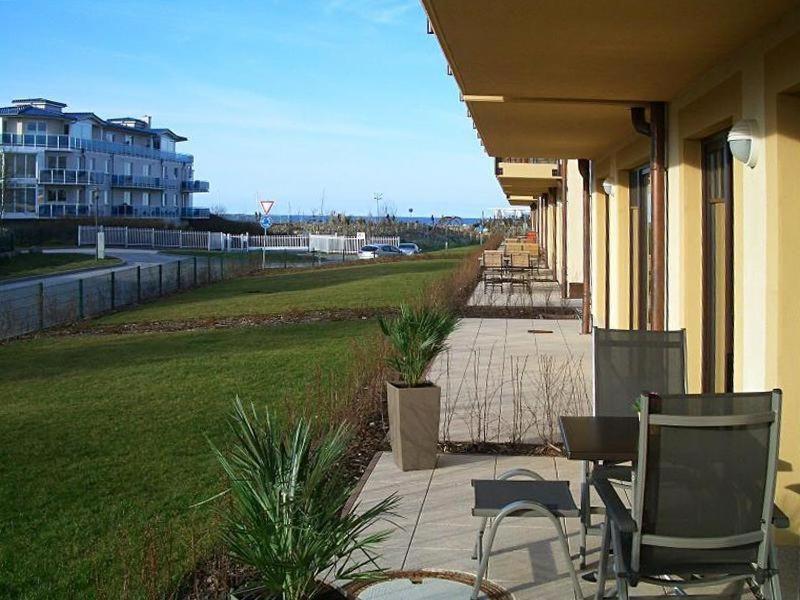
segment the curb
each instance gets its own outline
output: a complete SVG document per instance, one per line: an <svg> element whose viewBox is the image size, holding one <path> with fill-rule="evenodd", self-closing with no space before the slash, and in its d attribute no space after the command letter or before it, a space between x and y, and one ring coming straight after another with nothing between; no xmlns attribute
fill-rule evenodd
<svg viewBox="0 0 800 600"><path fill-rule="evenodd" d="M129 264L125 259L118 259L122 262L113 265L85 267L77 269L56 272L48 274L36 275L5 279L0 279L0 287L7 284L24 283L22 282L31 281L66 275L78 274L88 272L105 269L123 267Z"/></svg>

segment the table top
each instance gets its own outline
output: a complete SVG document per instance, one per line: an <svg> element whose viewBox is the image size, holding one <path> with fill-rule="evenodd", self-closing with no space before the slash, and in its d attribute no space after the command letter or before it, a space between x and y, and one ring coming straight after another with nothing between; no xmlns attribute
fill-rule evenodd
<svg viewBox="0 0 800 600"><path fill-rule="evenodd" d="M561 416L559 421L567 458L571 460L606 461L622 462L635 460L637 456L638 444L639 421L638 417L596 417L592 416L574 417Z"/></svg>

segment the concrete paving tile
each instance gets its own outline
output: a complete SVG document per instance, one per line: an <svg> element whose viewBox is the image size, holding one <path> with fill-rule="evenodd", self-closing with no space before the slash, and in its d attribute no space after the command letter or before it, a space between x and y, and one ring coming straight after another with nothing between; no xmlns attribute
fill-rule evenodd
<svg viewBox="0 0 800 600"><path fill-rule="evenodd" d="M418 547L412 544L404 565L405 570L425 569L430 570L449 570L473 574L477 571L477 561L471 560L471 550L455 551L445 548L434 548Z"/></svg>
<svg viewBox="0 0 800 600"><path fill-rule="evenodd" d="M439 548L445 550L461 551L470 555L473 549L480 520L468 514L457 524L447 524L421 521L418 525L414 534L412 547L417 548Z"/></svg>

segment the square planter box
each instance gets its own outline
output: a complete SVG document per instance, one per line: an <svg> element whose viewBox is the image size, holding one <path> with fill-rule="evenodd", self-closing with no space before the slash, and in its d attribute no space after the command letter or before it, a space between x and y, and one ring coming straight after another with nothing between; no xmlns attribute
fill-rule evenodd
<svg viewBox="0 0 800 600"><path fill-rule="evenodd" d="M440 387L431 384L421 387L407 387L387 381L387 394L390 437L394 461L401 470L405 471L425 469L432 469L436 462L440 415Z"/></svg>

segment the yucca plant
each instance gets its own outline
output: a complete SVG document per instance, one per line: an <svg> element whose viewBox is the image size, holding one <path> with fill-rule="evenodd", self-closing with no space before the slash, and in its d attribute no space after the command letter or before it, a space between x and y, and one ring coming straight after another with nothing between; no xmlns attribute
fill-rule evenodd
<svg viewBox="0 0 800 600"><path fill-rule="evenodd" d="M300 420L292 427L286 427L267 411L260 416L252 406L247 411L237 397L229 424L234 442L228 451L213 448L229 480L230 501L224 512L225 525L223 538L233 558L254 571L257 576L235 594L239 598L294 600L309 600L318 596L325 588L323 581L360 579L379 576L382 570L377 568L375 547L392 533L390 529L377 531L373 526L394 516L398 498L393 495L363 511L358 507L346 514L342 511L353 487L341 466L348 448L349 431L342 426L314 435L308 421Z"/></svg>
<svg viewBox="0 0 800 600"><path fill-rule="evenodd" d="M422 384L426 367L431 360L446 348L446 340L458 324L458 318L449 311L424 306L417 308L402 304L398 316L390 319L379 318L380 327L394 349L394 353L387 359L389 366L399 373L404 383L410 387L416 387Z"/></svg>

